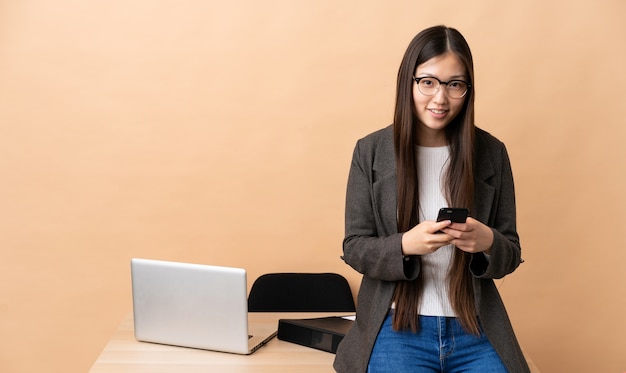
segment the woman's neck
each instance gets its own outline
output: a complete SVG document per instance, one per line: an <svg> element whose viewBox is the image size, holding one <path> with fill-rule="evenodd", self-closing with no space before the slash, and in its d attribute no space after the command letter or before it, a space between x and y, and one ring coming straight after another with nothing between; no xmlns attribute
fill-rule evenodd
<svg viewBox="0 0 626 373"><path fill-rule="evenodd" d="M448 145L447 138L444 136L438 137L418 136L417 143L416 145L424 147L443 147Z"/></svg>
<svg viewBox="0 0 626 373"><path fill-rule="evenodd" d="M427 147L442 147L448 145L448 142L445 131L444 129L435 130L435 129L419 127L417 133L416 145Z"/></svg>

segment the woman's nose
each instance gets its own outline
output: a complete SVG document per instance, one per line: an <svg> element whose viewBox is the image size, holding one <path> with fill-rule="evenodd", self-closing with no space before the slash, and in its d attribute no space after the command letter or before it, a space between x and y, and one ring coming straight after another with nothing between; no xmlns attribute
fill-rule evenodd
<svg viewBox="0 0 626 373"><path fill-rule="evenodd" d="M438 103L443 103L447 102L448 98L446 90L447 87L444 85L440 85L434 96L433 100Z"/></svg>

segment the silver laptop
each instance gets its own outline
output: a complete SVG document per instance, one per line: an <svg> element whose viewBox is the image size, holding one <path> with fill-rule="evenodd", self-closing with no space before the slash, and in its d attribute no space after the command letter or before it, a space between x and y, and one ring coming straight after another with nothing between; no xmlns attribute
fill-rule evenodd
<svg viewBox="0 0 626 373"><path fill-rule="evenodd" d="M265 344L277 334L277 325L248 325L247 284L245 269L133 258L131 264L134 321L135 338L140 341L242 354L250 354Z"/></svg>

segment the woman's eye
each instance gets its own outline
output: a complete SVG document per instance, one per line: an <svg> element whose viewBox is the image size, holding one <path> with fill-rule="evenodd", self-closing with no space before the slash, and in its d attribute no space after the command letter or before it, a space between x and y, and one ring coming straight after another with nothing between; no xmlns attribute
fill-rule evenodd
<svg viewBox="0 0 626 373"><path fill-rule="evenodd" d="M465 83L461 81L451 81L448 85L450 88L455 89L464 89Z"/></svg>

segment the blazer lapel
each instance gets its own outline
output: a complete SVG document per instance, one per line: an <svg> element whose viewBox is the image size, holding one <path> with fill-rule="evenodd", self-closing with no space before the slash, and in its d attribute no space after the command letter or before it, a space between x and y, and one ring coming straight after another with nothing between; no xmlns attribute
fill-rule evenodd
<svg viewBox="0 0 626 373"><path fill-rule="evenodd" d="M374 211L376 215L377 228L381 236L387 236L397 233L397 201L396 166L393 140L392 136L386 136L380 144L372 165L373 193L374 202L373 200Z"/></svg>
<svg viewBox="0 0 626 373"><path fill-rule="evenodd" d="M488 225L489 216L495 216L490 213L493 206L496 189L488 182L496 173L488 152L483 148L485 144L478 144L480 150L476 152L477 156L475 164L475 183L474 211L471 212L472 217Z"/></svg>

